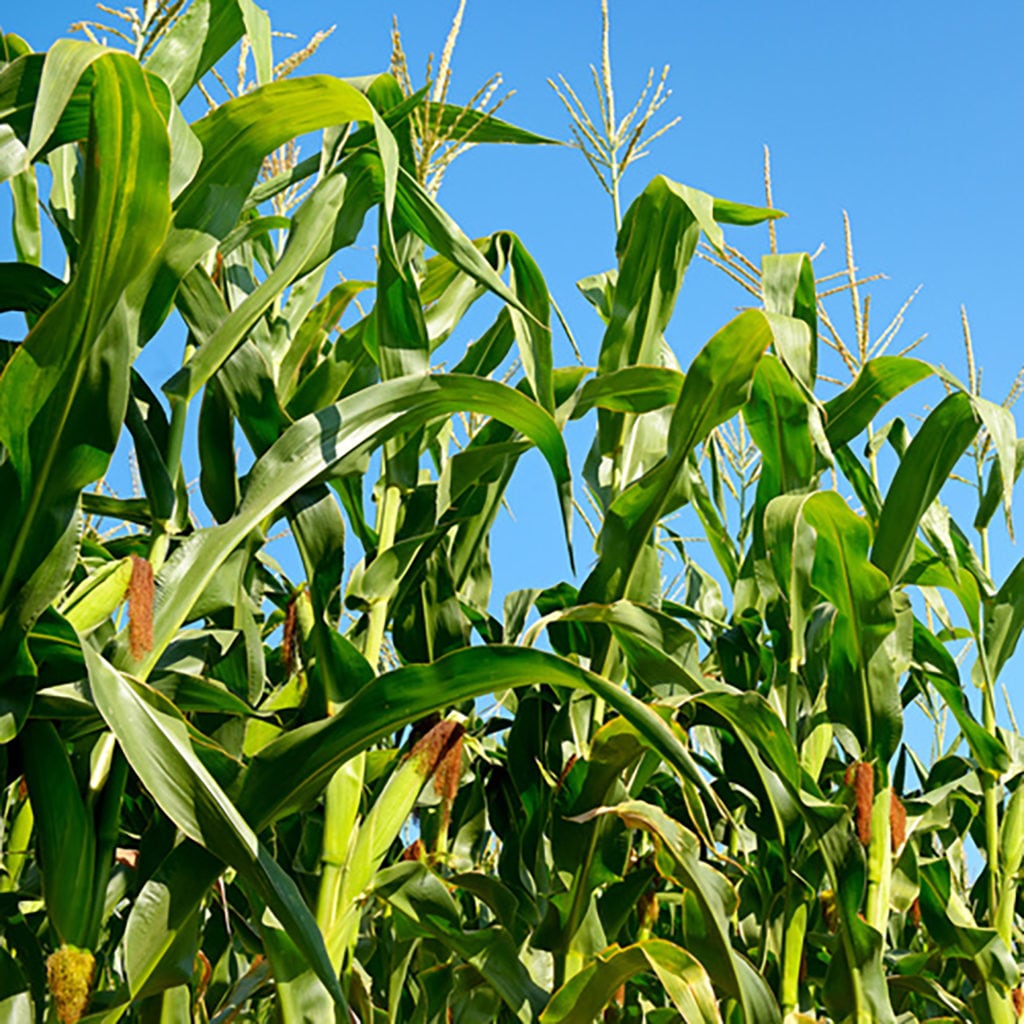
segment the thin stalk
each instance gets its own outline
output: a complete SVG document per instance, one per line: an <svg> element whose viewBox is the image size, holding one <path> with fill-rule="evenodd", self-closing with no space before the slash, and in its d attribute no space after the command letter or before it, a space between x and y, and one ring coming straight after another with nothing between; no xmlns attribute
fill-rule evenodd
<svg viewBox="0 0 1024 1024"><path fill-rule="evenodd" d="M786 705L786 723L794 743L798 741L799 694L798 681L798 668L794 659L790 660L785 681Z"/></svg>
<svg viewBox="0 0 1024 1024"><path fill-rule="evenodd" d="M1001 786L997 777L987 770L980 769L983 797L983 809L988 879L989 913L992 918L996 915L1001 884L999 849L999 815L1001 799ZM978 637L978 651L983 665L983 725L986 732L995 735L997 727L996 718L994 681L991 677L983 651L983 647ZM987 529L981 529L981 536L983 565L987 576L991 576L991 568Z"/></svg>
<svg viewBox="0 0 1024 1024"><path fill-rule="evenodd" d="M111 754L109 773L97 801L96 828L96 866L92 896L91 916L88 932L87 946L91 949L97 949L102 928L107 889L117 841L120 831L122 805L128 776L128 763L120 748L114 745Z"/></svg>
<svg viewBox="0 0 1024 1024"><path fill-rule="evenodd" d="M881 933L884 945L888 924L893 862L890 812L891 802L891 789L884 778L885 773L881 771L885 784L879 786L872 806L871 823L871 839L868 851L868 888L866 912L867 922Z"/></svg>
<svg viewBox="0 0 1024 1024"><path fill-rule="evenodd" d="M4 872L0 879L0 892L18 891L21 875L30 854L30 845L34 822L34 815L30 799L24 799L14 816L14 820L6 839L4 854Z"/></svg>
<svg viewBox="0 0 1024 1024"><path fill-rule="evenodd" d="M803 961L808 915L808 905L794 885L790 886L787 899L786 918L783 940L782 977L781 988L781 1010L784 1018L799 1009L799 992L801 968Z"/></svg>
<svg viewBox="0 0 1024 1024"><path fill-rule="evenodd" d="M982 769L981 774L987 865L990 915L995 915L1001 886L1001 876L999 858L999 809L1001 801L1001 788L998 778L990 772ZM983 728L992 735L996 735L996 725L995 702L992 684L986 674L985 685L983 693Z"/></svg>
<svg viewBox="0 0 1024 1024"><path fill-rule="evenodd" d="M189 404L187 400L173 395L170 399L171 413L168 434L168 443L165 463L175 496L178 493L183 472L182 456ZM164 521L154 521L150 542L149 560L155 573L160 570L167 556L170 539L170 532L168 523ZM182 365L186 365L192 357L197 347L194 337L190 333L185 349Z"/></svg>
<svg viewBox="0 0 1024 1024"><path fill-rule="evenodd" d="M1018 787L1010 797L1001 826L1000 849L1003 874L1003 884L995 914L995 928L1007 947L1012 950L1013 930L1015 916L1018 879L1024 857L1024 788Z"/></svg>
<svg viewBox="0 0 1024 1024"><path fill-rule="evenodd" d="M318 895L317 922L324 936L332 936L347 909L341 903L350 840L357 821L365 769L365 754L361 753L336 772L325 791L321 886ZM401 493L398 487L386 484L377 515L378 555L394 545L401 502ZM376 600L370 610L363 654L376 671L379 665L388 613L388 601ZM343 946L329 940L328 945L333 957L342 957L345 951ZM328 712L333 714L338 707L331 703Z"/></svg>
<svg viewBox="0 0 1024 1024"><path fill-rule="evenodd" d="M561 948L554 958L554 984L557 989L569 978L575 975L584 966L582 954L572 948L573 939L585 916L586 904L591 892L588 882L591 867L606 816L600 815L590 822L591 832L584 858L574 876L570 908L562 938Z"/></svg>
<svg viewBox="0 0 1024 1024"><path fill-rule="evenodd" d="M401 493L396 485L386 485L378 513L378 555L393 546L397 528L398 515L401 505ZM378 598L373 601L368 616L368 622L364 650L365 657L376 671L380 658L389 607L387 600Z"/></svg>
<svg viewBox="0 0 1024 1024"><path fill-rule="evenodd" d="M365 753L360 753L335 773L325 791L324 833L321 857L321 883L318 895L316 919L324 938L335 969L340 969L345 950L344 945L331 940L348 910L342 897L352 834L357 822L365 768Z"/></svg>
<svg viewBox="0 0 1024 1024"><path fill-rule="evenodd" d="M877 451L873 443L874 434L873 423L869 422L867 429L869 461L870 472L872 480L877 487L879 480L878 476Z"/></svg>

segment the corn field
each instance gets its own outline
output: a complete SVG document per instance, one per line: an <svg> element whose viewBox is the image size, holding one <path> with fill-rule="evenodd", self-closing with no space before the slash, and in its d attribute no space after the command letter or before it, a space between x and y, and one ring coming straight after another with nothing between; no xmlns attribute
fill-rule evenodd
<svg viewBox="0 0 1024 1024"><path fill-rule="evenodd" d="M12 193L11 261L0 264L0 312L22 314L23 334L0 345L0 1023L311 1024L970 1022L1012 1024L1023 1016L1024 742L1009 705L1011 662L1024 622L1024 564L993 565L989 530L1010 508L1023 457L1009 395L983 398L967 318L965 380L897 338L902 313L873 333L847 227L845 266L825 274L809 254L779 251L771 192L740 204L657 175L622 210L621 175L666 130L664 72L623 119L615 118L606 4L595 116L566 79L555 81L578 148L611 198L617 238L578 287L594 307L590 322L563 326L595 344L557 366L562 317L542 271L509 224L471 240L440 205L443 171L470 146L555 144L505 120L495 81L462 106L449 100L450 65L464 2L437 65L418 87L396 27L391 70L355 80L301 70L323 36L276 64L268 16L249 0L147 0L142 11L112 12L38 54L14 31L0 36L0 176ZM564 581L555 586L494 593L490 541L517 466L536 449L548 474L535 496L565 533ZM735 281L742 304L704 344L673 352L665 337L688 266L702 258ZM139 359L148 344L175 351L181 367L166 380L145 379ZM375 240L367 281L337 273L364 230ZM578 459L563 437L570 420L588 423L590 446ZM907 742L911 716L935 729L931 752ZM574 529L594 537L585 565L572 565ZM42 266L44 222L64 250ZM475 339L464 325L482 309L497 312Z"/></svg>

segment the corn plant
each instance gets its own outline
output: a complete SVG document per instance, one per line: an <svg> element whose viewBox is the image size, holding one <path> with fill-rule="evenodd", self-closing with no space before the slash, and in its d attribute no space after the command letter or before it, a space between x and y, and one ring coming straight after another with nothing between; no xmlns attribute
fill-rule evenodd
<svg viewBox="0 0 1024 1024"><path fill-rule="evenodd" d="M8 33L0 50L0 170L13 195L12 261L0 266L0 310L24 314L24 336L3 343L0 379L0 670L4 787L0 905L0 1016L13 1021L541 1021L1015 1021L1021 1013L1018 882L1024 851L1020 731L996 710L1022 625L1021 565L994 579L989 529L1001 507L1008 523L1020 458L1011 404L983 399L966 316L968 379L874 339L850 242L840 285L807 255L779 252L775 230L759 263L724 238L781 216L773 207L728 202L657 175L621 215L619 151L631 124L615 123L605 7L604 114L617 235L612 263L580 281L601 336L593 367L556 365L549 292L541 270L511 230L469 240L437 202L438 170L471 144L549 144L479 105L449 103L451 53L465 4L459 6L435 81L414 88L399 40L393 74L356 79L294 74L319 40L275 64L268 18L247 0L158 1L114 16L127 50L63 39L43 55ZM594 562L554 587L493 595L489 538L519 459L538 448L567 542L584 494L595 539ZM664 339L687 269L699 252L743 284L749 305L694 351L673 351ZM904 713L912 704L934 718L938 748L927 758L904 740ZM180 343L181 368L165 381L146 380L144 348ZM594 440L576 479L561 430L591 416ZM463 319L484 296L498 299L492 324L467 340ZM352 246L365 224L376 229L374 262L362 280ZM906 392L931 386L938 399L911 430ZM120 442L130 446L137 489L114 491ZM852 297L855 341L846 344L831 292ZM967 530L959 516L965 464L978 508ZM981 699L978 718L961 670L966 655ZM205 117L186 119L193 90L211 101ZM43 253L42 213L64 251Z"/></svg>

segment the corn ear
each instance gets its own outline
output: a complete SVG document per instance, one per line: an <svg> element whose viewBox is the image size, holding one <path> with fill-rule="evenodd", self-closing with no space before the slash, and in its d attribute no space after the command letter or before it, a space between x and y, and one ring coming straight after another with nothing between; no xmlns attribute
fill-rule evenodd
<svg viewBox="0 0 1024 1024"><path fill-rule="evenodd" d="M73 589L60 607L60 611L80 634L88 633L106 621L125 599L132 574L132 559L127 557L105 563L91 573Z"/></svg>

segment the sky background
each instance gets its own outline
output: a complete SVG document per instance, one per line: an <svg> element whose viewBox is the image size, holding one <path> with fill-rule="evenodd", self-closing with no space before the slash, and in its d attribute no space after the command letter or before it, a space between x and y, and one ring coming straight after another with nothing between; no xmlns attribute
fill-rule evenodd
<svg viewBox="0 0 1024 1024"><path fill-rule="evenodd" d="M824 251L817 260L820 275L843 266L842 212L850 214L858 265L864 274L884 272L889 280L872 285L873 321L879 330L921 284L900 339L930 336L916 353L965 377L959 307L967 307L986 396L1001 401L1024 361L1018 322L1019 293L1024 274L1021 168L1024 163L1024 66L1018 56L1024 33L1024 4L995 0L970 11L949 1L855 4L610 0L614 76L619 112L628 110L651 68L669 64L672 94L656 125L678 115L683 119L624 179L624 206L656 172L732 201L763 203L762 146L771 147L775 204L789 215L778 227L780 251ZM439 199L471 237L506 228L517 233L539 264L590 365L596 361L601 325L575 287L575 280L614 264L614 228L610 203L578 152L552 147L480 147L459 159L446 177ZM600 0L469 0L454 62L450 100L465 101L495 71L515 93L499 116L556 139L568 138L568 116L545 80L563 73L592 110L596 108L588 65L600 58ZM359 76L387 69L392 13L397 15L414 79L421 79L429 52L439 54L458 0L390 0L332 5L290 0L265 2L276 29L296 33L296 41L276 40L278 59L302 44L319 28L338 27L303 71ZM526 462L510 493L516 521L503 516L495 538L496 591L548 585L570 576L557 525L553 490L538 459ZM709 266L696 262L687 279L669 335L684 368L707 338L748 301L746 295ZM92 9L81 0L16 5L2 0L0 22L42 50ZM178 366L181 341L146 353L147 377L158 384ZM764 228L730 228L726 237L756 261L769 245ZM1008 546L999 527L994 547L997 581L1021 555ZM572 439L577 471L592 427L588 421ZM578 523L580 569L588 567L589 541ZM569 363L572 352L556 331L556 363ZM848 322L848 303L837 301L837 321ZM918 390L913 407L935 397Z"/></svg>

